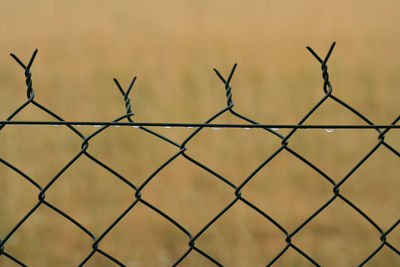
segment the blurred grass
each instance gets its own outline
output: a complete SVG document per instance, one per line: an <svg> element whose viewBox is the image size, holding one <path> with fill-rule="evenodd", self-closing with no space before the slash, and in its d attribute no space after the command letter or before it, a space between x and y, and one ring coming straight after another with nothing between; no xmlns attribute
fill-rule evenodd
<svg viewBox="0 0 400 267"><path fill-rule="evenodd" d="M210 68L215 67L225 74L236 61L239 65L232 82L236 110L262 123L296 123L323 95L319 65L304 48L308 44L323 55L334 39L338 43L328 65L335 95L347 102L377 124L388 124L398 115L400 48L398 11L399 1L337 1L329 5L319 1L254 1L245 3L238 1L118 1L99 3L93 0L60 2L46 0L32 1L3 1L0 11L0 116L4 119L26 99L23 72L7 53L13 52L26 61L37 46L39 53L32 70L36 100L68 120L111 120L124 113L123 100L111 79L116 76L125 87L134 74L139 77L131 95L136 121L170 121L202 122L226 104L224 87ZM331 197L331 186L298 160L283 151L243 189L244 196L268 213L290 231ZM46 199L81 222L98 236L134 199L134 194L121 182L85 158L80 158L47 192ZM233 198L233 191L199 168L179 158L162 171L143 191L143 198L157 206L195 233ZM293 238L294 243L324 266L355 266L379 245L379 234L369 223L338 199ZM239 202L210 228L197 242L198 246L227 266L263 266L285 246L284 237L273 225ZM130 266L168 266L187 249L187 239L182 233L143 205L137 205L101 243L100 247ZM31 266L74 266L90 252L91 240L70 223L43 205L7 242L5 250ZM80 150L81 141L64 127L7 126L0 133L0 156L32 176L43 186ZM279 145L279 140L258 130L225 129L217 131L206 129L188 144L188 154L205 163L238 184ZM341 192L369 215L385 230L399 218L398 157L381 148L341 187ZM166 159L175 153L176 149L141 131L121 127L109 129L91 141L89 151L138 185ZM291 139L290 146L339 181L378 140L374 131L337 130L329 134L321 130L300 130ZM37 193L30 184L4 166L0 166L0 238L4 236L37 201ZM359 119L332 102L328 102L310 118L310 123L361 123ZM394 266L400 264L399 259L391 250L385 248L370 261L370 266ZM308 266L308 262L290 249L278 262L276 266ZM47 115L29 106L16 119L48 119ZM181 266L208 266L209 262L192 252ZM156 129L179 141L191 132L187 129ZM96 254L86 266L110 266L110 261ZM392 145L400 150L399 133L393 129L385 138ZM398 248L400 244L400 230L397 226L388 240ZM4 257L0 257L0 266L15 266ZM231 116L223 116L218 122L234 122ZM82 131L89 135L94 127L82 127Z"/></svg>

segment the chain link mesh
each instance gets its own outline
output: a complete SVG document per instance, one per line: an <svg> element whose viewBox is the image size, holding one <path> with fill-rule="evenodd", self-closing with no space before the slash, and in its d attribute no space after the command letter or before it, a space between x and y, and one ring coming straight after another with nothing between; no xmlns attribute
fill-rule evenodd
<svg viewBox="0 0 400 267"><path fill-rule="evenodd" d="M134 77L126 91L116 79L113 80L123 97L126 110L125 114L108 123L100 122L69 122L36 101L33 88L31 68L37 53L36 49L26 66L16 55L10 54L24 70L25 80L27 88L27 100L20 106L0 124L0 131L9 124L18 123L12 119L28 106L34 106L45 112L54 118L54 122L22 122L18 124L57 124L66 125L70 131L82 140L80 151L71 158L46 185L42 185L4 158L0 158L2 164L30 183L33 189L37 190L38 200L19 222L4 236L0 240L0 256L5 257L22 266L26 266L22 259L17 258L7 251L7 243L16 231L37 211L39 207L44 205L53 210L68 220L93 240L91 252L78 264L82 267L97 253L119 266L125 266L123 262L98 246L114 227L118 227L119 222L140 203L157 213L187 237L187 249L179 258L175 259L173 266L179 265L190 253L197 253L206 259L212 264L223 266L222 262L200 248L195 242L208 230L229 210L239 202L261 215L266 220L273 224L277 231L282 232L286 244L265 266L271 266L284 254L291 249L316 266L322 265L304 250L293 242L293 238L309 223L334 202L342 200L346 204L356 213L362 216L375 230L379 237L379 246L369 253L359 265L363 265L380 252L383 247L387 247L396 254L400 255L400 248L389 242L388 237L391 233L400 223L400 219L395 220L390 227L384 228L376 222L341 192L341 186L377 151L383 149L390 151L396 159L400 158L400 153L385 140L385 135L391 130L397 130L400 116L397 116L389 125L376 125L365 116L345 102L334 95L328 72L327 63L335 45L334 42L323 59L309 47L306 47L321 65L324 95L306 115L294 126L277 125L276 127L291 128L287 136L278 132L275 128L261 124L235 111L230 82L236 69L236 63L227 77L223 76L218 70L214 70L225 87L227 100L226 107L218 112L203 123L197 124L137 123L132 120L133 113L129 95L137 77ZM292 231L284 227L279 221L250 201L243 195L243 190L258 172L284 150L294 157L313 169L325 183L330 184L332 191L330 198ZM337 182L305 157L290 147L290 139L299 128L306 128L321 127L317 125L304 125L308 118L329 99L334 101L363 120L366 127L372 128L376 131L377 141L361 159ZM65 212L46 200L46 194L57 180L62 179L64 172L74 164L80 157L85 157L119 179L134 192L134 200L100 235L96 235L89 229ZM232 191L232 200L197 232L191 232L185 228L184 224L177 221L160 208L150 203L142 192L157 175L163 169L178 158L182 158L197 166L225 184L227 189ZM188 154L188 144L204 129L208 127L214 127L213 121L226 112L243 121L244 125L218 125L218 127L250 127L264 129L266 135L272 135L280 139L280 146L272 153L239 184L237 184ZM109 127L117 124L124 125L132 125L168 143L176 148L176 153L164 162L140 184L135 184L95 156L88 152L89 143ZM190 126L195 127L191 134L187 136L183 142L179 143L157 132L150 126ZM102 126L89 135L85 135L75 126L79 124L96 125ZM345 128L362 128L358 125L350 125ZM339 124L330 127L341 128ZM0 188L0 192L5 189Z"/></svg>

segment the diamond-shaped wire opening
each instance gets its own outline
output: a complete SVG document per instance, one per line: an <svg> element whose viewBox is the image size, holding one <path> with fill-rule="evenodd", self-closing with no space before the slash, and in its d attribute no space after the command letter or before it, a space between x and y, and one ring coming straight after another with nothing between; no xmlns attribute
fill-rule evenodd
<svg viewBox="0 0 400 267"><path fill-rule="evenodd" d="M380 234L378 230L369 223L369 222L346 203L337 197L322 211L292 237L292 241L295 245L304 250L317 262L323 266L355 266L361 263L380 243Z"/></svg>
<svg viewBox="0 0 400 267"><path fill-rule="evenodd" d="M343 129L339 129L332 131L333 129L315 129L311 130L299 130L293 135L289 141L289 147L291 148L324 171L328 175L336 182L339 182L345 175L360 159L360 155L367 154L372 147L377 144L377 132L373 130L366 130L362 131Z"/></svg>
<svg viewBox="0 0 400 267"><path fill-rule="evenodd" d="M129 127L112 127L105 130L97 135L89 141L89 145L87 152L126 178L137 187L145 181L150 174L178 151L177 147L139 128ZM160 132L156 129L151 129L157 132Z"/></svg>
<svg viewBox="0 0 400 267"><path fill-rule="evenodd" d="M280 139L263 129L245 129L241 128L237 129L213 129L208 128L202 130L197 136L186 145L187 149L187 154L195 159L228 179L233 183L237 185L241 184L249 174L253 170L264 160L266 154L272 153L280 142Z"/></svg>
<svg viewBox="0 0 400 267"><path fill-rule="evenodd" d="M78 136L65 126L54 127L49 125L43 126L8 125L0 131L1 137L5 145L4 151L7 151L7 154L0 152L0 155L17 167L23 167L23 170L43 186L48 183L53 176L74 156L79 152L82 140Z"/></svg>
<svg viewBox="0 0 400 267"><path fill-rule="evenodd" d="M172 223L161 215L144 204L139 202L131 209L105 237L99 244L100 248L106 251L128 266L132 266L136 263L145 266L171 266L187 249L187 244L189 240L188 236ZM121 244L129 244L129 247L121 248ZM144 198L147 196L143 193Z"/></svg>
<svg viewBox="0 0 400 267"><path fill-rule="evenodd" d="M376 144L378 132L374 129L361 131L356 129L329 129L298 130L289 140L289 146L304 157L327 173L333 180L338 182L346 173L346 171L355 165L359 160L358 155L367 153L369 148L366 144ZM347 124L364 125L367 123L344 106L338 103L329 97L307 120L305 124ZM336 168L339 164L342 168Z"/></svg>
<svg viewBox="0 0 400 267"><path fill-rule="evenodd" d="M192 233L198 231L234 198L234 189L210 173L195 165L182 156L179 156L158 173L144 188L142 192L142 197L147 201L169 215L180 223Z"/></svg>
<svg viewBox="0 0 400 267"><path fill-rule="evenodd" d="M196 241L196 246L217 260L225 266L264 266L275 257L286 244L285 241L286 236L278 228L262 215L241 201L238 201L231 207L200 236Z"/></svg>
<svg viewBox="0 0 400 267"><path fill-rule="evenodd" d="M382 145L364 162L340 188L340 192L347 198L367 214L383 229L390 227L395 220L399 218L400 210L399 204L400 202L400 186L398 182L398 170L399 158L385 147Z"/></svg>
<svg viewBox="0 0 400 267"><path fill-rule="evenodd" d="M296 227L329 199L332 194L332 185L321 175L310 167L287 151L283 150L277 155L255 175L252 179L242 190L242 196L265 212L280 224L288 231L292 231Z"/></svg>
<svg viewBox="0 0 400 267"><path fill-rule="evenodd" d="M77 265L82 257L88 252L92 242L91 238L74 224L58 213L43 204L42 203L33 213L11 237L5 246L6 251L14 256L28 266L66 265Z"/></svg>
<svg viewBox="0 0 400 267"><path fill-rule="evenodd" d="M134 197L135 190L121 180L116 176L83 155L71 165L46 192L46 200L62 210L77 220L91 231L96 234L103 232L124 210Z"/></svg>
<svg viewBox="0 0 400 267"><path fill-rule="evenodd" d="M38 200L37 196L40 191L35 185L30 182L25 177L33 179L19 169L20 173L12 168L17 168L9 162L2 159L0 159L0 188L5 189L4 193L0 194L0 200L1 204L0 209L0 235L3 239L21 219L25 216Z"/></svg>

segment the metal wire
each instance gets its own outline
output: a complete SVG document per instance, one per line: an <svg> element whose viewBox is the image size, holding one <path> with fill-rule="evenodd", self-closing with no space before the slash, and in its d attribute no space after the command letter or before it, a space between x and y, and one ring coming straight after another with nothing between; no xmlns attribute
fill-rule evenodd
<svg viewBox="0 0 400 267"><path fill-rule="evenodd" d="M291 248L315 266L321 265L301 248L294 244L293 237L297 234L312 220L336 200L340 199L373 226L379 235L380 245L370 252L360 264L362 266L374 257L385 246L400 256L400 249L388 241L388 236L400 223L400 218L393 222L392 226L387 229L381 227L360 208L341 193L340 188L369 157L379 149L388 149L395 157L400 158L400 153L385 140L385 135L391 130L399 129L400 114L388 125L376 125L365 116L345 102L333 95L333 88L329 78L327 63L335 45L334 41L324 58L320 57L312 48L306 47L321 65L324 95L296 125L270 124L261 124L235 111L230 81L231 81L237 65L235 64L226 79L217 69L213 69L225 87L227 100L225 107L203 123L159 123L137 122L132 120L133 113L129 95L137 77L134 77L125 91L116 78L114 80L123 97L126 113L110 122L88 121L67 121L46 107L36 102L33 86L31 68L38 51L35 51L26 66L16 55L10 54L24 70L25 81L27 89L27 100L21 105L4 120L0 122L0 130L9 125L65 125L82 140L81 149L48 183L42 186L34 179L26 174L20 169L4 159L0 158L1 163L29 182L38 191L38 200L19 222L0 240L0 255L8 258L21 266L26 266L21 260L7 252L7 243L11 237L36 211L40 206L45 205L71 222L93 240L91 252L77 265L83 266L97 253L119 266L126 266L122 262L105 251L99 248L99 244L107 235L139 202L154 211L187 236L187 250L172 264L177 267L190 253L198 253L214 265L223 266L223 264L197 246L196 241L217 221L229 210L235 205L240 202L261 215L275 226L277 230L283 233L286 244L276 256L264 264L271 266L285 253ZM328 201L318 208L305 220L298 225L293 231L289 231L275 219L247 199L242 193L247 184L252 180L254 176L282 151L286 151L319 174L332 188L332 194ZM85 157L119 179L134 192L135 199L100 235L96 235L78 221L46 200L46 193L63 174L70 167L81 157ZM159 208L146 201L142 194L143 190L158 173L177 158L183 158L224 182L233 193L231 202L222 209L207 223L197 232L191 232L182 224L164 212ZM259 128L264 129L266 134L272 134L279 139L281 145L258 166L239 184L234 183L219 173L187 154L187 144L206 127L231 128ZM111 126L134 126L176 147L176 153L163 163L140 184L135 184L87 151L91 140ZM319 168L289 146L290 139L295 132L301 129L322 129L375 129L377 133L377 143L362 158L340 181L336 182ZM327 99L331 99L360 118L366 124L358 125L319 125L305 124L307 120ZM51 121L16 121L12 119L29 105L33 105L50 115L55 120ZM177 142L147 127L163 127L195 127L182 143ZM233 116L242 120L244 124L220 124L212 122L224 113L229 113ZM101 127L87 136L76 128L80 125L96 125ZM275 128L287 128L292 130L286 135L280 134Z"/></svg>
<svg viewBox="0 0 400 267"><path fill-rule="evenodd" d="M327 124L297 125L299 124L234 124L212 123L207 124L205 123L197 123L163 122L118 122L96 121L12 121L0 120L0 124L19 125L53 125L55 126L64 125L85 126L83 125L100 126L138 126L161 127L181 127L192 128L196 127L213 128L263 128L302 129L376 129L389 129L400 128L400 125L360 125L349 125Z"/></svg>

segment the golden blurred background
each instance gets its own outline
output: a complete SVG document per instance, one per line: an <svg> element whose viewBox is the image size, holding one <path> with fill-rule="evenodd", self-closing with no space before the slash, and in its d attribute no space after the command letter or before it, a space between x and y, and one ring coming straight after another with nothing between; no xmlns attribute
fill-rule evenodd
<svg viewBox="0 0 400 267"><path fill-rule="evenodd" d="M235 110L261 123L295 124L324 96L319 64L304 47L310 44L322 57L334 40L338 43L328 63L334 95L351 105L377 124L389 124L399 115L400 26L398 1L294 1L182 1L75 1L2 1L0 11L0 115L2 121L27 99L23 69L8 55L13 52L26 63L35 48L40 49L32 68L35 100L67 120L109 121L125 113L124 101L111 78L117 77L125 89L134 75L139 76L131 94L135 120L145 122L202 122L227 105L224 87L211 68L216 67L226 76L235 62L239 64L231 83ZM243 196L271 216L290 232L332 197L332 186L317 173L284 150L255 176L243 190ZM159 173L142 192L142 198L170 215L194 235L235 197L233 189L180 156ZM98 237L134 200L134 191L102 168L83 156L67 170L46 193L46 200L77 220ZM323 266L356 266L381 244L379 232L361 216L341 200L337 199L291 239L293 243ZM239 201L196 241L196 245L225 266L264 266L285 247L285 235L255 211ZM100 242L99 247L128 266L171 266L187 249L189 240L180 230L143 204L139 204ZM75 266L90 253L92 240L73 224L43 204L16 232L6 243L4 250L30 266ZM80 151L82 140L64 126L8 126L0 131L0 157L19 168L44 187L70 159ZM187 144L187 153L238 185L281 144L279 139L259 129L205 129ZM400 204L399 158L382 146L341 187L341 193L366 213L385 231L399 219ZM138 129L130 127L112 127L91 140L88 151L138 186L159 166L176 152L177 148ZM321 130L298 130L290 139L289 146L324 171L337 183L378 143L375 130L339 130L329 133ZM12 170L0 164L0 239L4 237L12 228L37 202L38 190ZM357 117L329 99L306 123L363 123ZM366 266L400 266L400 257L385 246ZM310 262L290 248L277 262L275 266L310 266ZM46 120L51 118L33 106L29 106L14 119L19 120ZM181 143L194 129L153 129ZM208 260L193 251L182 261L181 266L213 266ZM85 266L114 266L110 260L96 253ZM386 136L386 141L400 151L399 130L392 130ZM399 250L400 246L400 228L396 227L387 240ZM216 120L221 123L240 122L229 114ZM7 258L0 256L0 266L17 266ZM80 130L88 135L98 128L82 126Z"/></svg>

